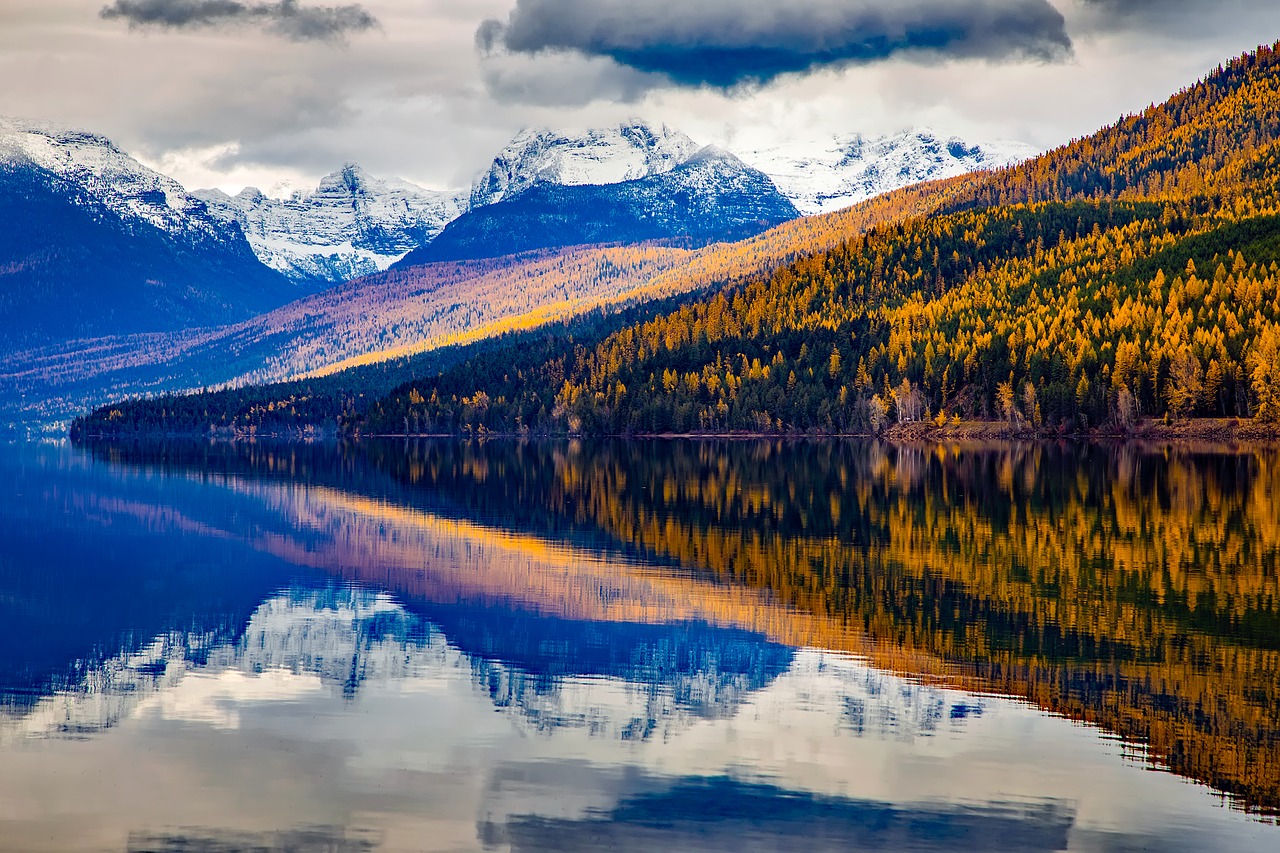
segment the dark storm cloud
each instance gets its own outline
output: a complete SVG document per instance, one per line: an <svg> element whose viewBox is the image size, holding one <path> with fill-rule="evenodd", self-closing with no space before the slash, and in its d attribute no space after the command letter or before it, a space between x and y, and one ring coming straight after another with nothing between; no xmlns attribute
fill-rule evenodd
<svg viewBox="0 0 1280 853"><path fill-rule="evenodd" d="M963 59L1058 59L1070 53L1071 44L1062 15L1046 0L794 0L762 4L751 0L518 0L507 21L487 20L476 30L476 45L482 53L569 53L608 58L638 71L659 74L678 85L729 88L767 83L784 74L808 72L825 67L872 63L904 52Z"/></svg>
<svg viewBox="0 0 1280 853"><path fill-rule="evenodd" d="M100 14L103 19L119 19L127 21L130 27L154 27L172 29L186 29L244 25L262 26L271 33L296 41L341 41L349 34L366 31L379 25L377 19L361 5L327 6L299 6L296 0L280 0L274 3L245 3L238 0L117 0L113 4L102 9Z"/></svg>

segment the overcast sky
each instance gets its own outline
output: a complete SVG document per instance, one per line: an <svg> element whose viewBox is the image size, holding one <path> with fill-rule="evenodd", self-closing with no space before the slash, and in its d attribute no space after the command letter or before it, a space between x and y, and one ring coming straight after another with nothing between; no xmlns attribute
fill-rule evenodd
<svg viewBox="0 0 1280 853"><path fill-rule="evenodd" d="M1273 0L682 0L219 0L0 0L0 114L69 124L105 133L129 152L191 187L308 186L346 161L360 162L372 172L438 187L464 185L516 131L525 126L583 127L635 116L681 128L699 141L738 147L805 141L836 133L884 133L922 125L975 139L1017 139L1046 149L1169 95L1233 55L1280 38L1280 2Z"/></svg>

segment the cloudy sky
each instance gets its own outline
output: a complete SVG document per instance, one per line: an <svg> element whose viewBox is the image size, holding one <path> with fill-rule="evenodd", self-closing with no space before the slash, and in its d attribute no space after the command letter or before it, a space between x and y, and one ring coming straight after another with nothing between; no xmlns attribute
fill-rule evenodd
<svg viewBox="0 0 1280 853"><path fill-rule="evenodd" d="M698 140L742 148L813 140L840 132L884 133L922 125L974 139L1016 139L1047 148L1164 98L1229 57L1280 38L1280 2L1269 0L522 0L0 0L0 114L69 124L103 132L132 154L192 186L308 186L346 160L429 186L463 186L518 129L527 126L583 127L635 116L681 128Z"/></svg>

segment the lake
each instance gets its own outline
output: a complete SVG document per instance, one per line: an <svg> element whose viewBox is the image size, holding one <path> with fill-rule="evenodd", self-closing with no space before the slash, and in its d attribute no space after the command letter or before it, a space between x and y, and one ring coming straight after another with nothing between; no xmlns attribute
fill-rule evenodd
<svg viewBox="0 0 1280 853"><path fill-rule="evenodd" d="M910 446L837 441L473 442L423 440L338 444L206 443L0 446L0 848L7 850L407 850L1276 851L1280 846L1280 458L1277 448L981 444Z"/></svg>

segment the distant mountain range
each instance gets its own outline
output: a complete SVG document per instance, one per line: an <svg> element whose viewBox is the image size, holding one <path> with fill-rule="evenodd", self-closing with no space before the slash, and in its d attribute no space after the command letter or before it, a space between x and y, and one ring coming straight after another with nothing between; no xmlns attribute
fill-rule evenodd
<svg viewBox="0 0 1280 853"><path fill-rule="evenodd" d="M196 191L193 195L206 203L212 215L239 224L255 254L264 264L292 278L341 282L383 270L410 251L427 243L467 208L466 193L424 189L403 180L373 178L358 165L351 162L322 179L314 193L296 193L288 199L272 199L253 187L231 196L217 189Z"/></svg>
<svg viewBox="0 0 1280 853"><path fill-rule="evenodd" d="M812 143L741 151L742 160L769 175L778 188L805 215L830 212L909 185L984 170L998 169L1037 155L1035 147L1016 142L972 143L955 136L945 137L926 127L891 135L872 137L857 134L833 137Z"/></svg>
<svg viewBox="0 0 1280 853"><path fill-rule="evenodd" d="M751 150L738 157L720 149L709 149L669 126L635 120L573 133L535 127L518 133L468 189L428 190L399 179L377 179L351 162L322 180L316 191L276 200L251 187L231 197L219 190L199 190L192 194L208 204L211 214L240 225L261 262L293 278L343 281L398 265L486 257L534 249L600 242L622 242L679 237L701 242L745 237L793 216L832 211L909 184L1007 165L1037 153L1021 143L976 144L923 129L884 137L844 136L796 146Z"/></svg>
<svg viewBox="0 0 1280 853"><path fill-rule="evenodd" d="M323 179L316 190L277 200L249 187L233 196L217 190L187 191L174 180L144 166L100 135L33 122L2 119L0 129L0 331L0 425L64 417L70 411L116 396L292 375L390 351L417 352L445 337L484 335L534 316L565 317L601 301L647 292L671 294L762 269L785 247L772 237L738 262L707 255L688 276L673 277L675 268L695 260L685 249L751 238L814 207L815 197L720 148L703 146L673 128L632 122L572 134L533 129L516 136L469 189L425 189L402 180L377 178L351 163ZM880 169L878 186L944 173L962 161L940 154L927 164ZM589 258L569 248L654 242L669 244ZM848 188L841 184L824 196L823 205ZM567 252L567 261L544 254Z"/></svg>

